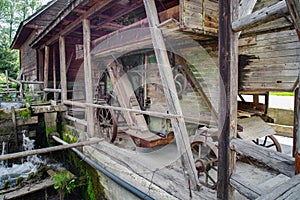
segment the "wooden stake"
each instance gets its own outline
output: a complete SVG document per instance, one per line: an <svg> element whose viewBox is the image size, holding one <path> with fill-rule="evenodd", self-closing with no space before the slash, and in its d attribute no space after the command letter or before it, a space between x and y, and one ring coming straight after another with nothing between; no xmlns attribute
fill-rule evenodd
<svg viewBox="0 0 300 200"><path fill-rule="evenodd" d="M162 31L158 28L159 22L158 16L154 0L144 0L145 9L149 23L150 30L155 54L157 60L159 72L161 77L165 95L167 100L168 109L170 114L177 114L181 116L183 115L179 102L173 77L162 33ZM176 119L171 119L172 127L174 131L177 145L178 151L180 155L185 177L187 181L193 189L197 189L200 185L193 157L192 156L188 134L186 129L185 122L183 117L180 117Z"/></svg>
<svg viewBox="0 0 300 200"><path fill-rule="evenodd" d="M86 99L86 103L93 103L93 91L92 70L90 49L91 45L91 44L90 21L88 19L84 19L83 22L83 32L84 60L84 77L85 85ZM95 133L95 129L94 125L95 125L94 113L94 109L91 107L86 107L86 111L87 125L87 130L88 134L90 137L94 137Z"/></svg>

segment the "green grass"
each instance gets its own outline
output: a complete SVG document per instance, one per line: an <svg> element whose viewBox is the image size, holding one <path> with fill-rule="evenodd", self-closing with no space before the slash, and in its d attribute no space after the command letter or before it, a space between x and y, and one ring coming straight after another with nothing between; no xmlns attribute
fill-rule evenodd
<svg viewBox="0 0 300 200"><path fill-rule="evenodd" d="M294 93L292 92L271 92L268 94L272 95L277 96L294 96Z"/></svg>

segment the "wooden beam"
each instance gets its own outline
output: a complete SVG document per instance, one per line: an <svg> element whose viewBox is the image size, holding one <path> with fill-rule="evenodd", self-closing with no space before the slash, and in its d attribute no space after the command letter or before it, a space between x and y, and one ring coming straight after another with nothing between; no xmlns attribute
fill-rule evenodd
<svg viewBox="0 0 300 200"><path fill-rule="evenodd" d="M59 45L60 63L60 69L61 87L61 99L62 101L67 100L67 79L66 72L67 74L66 65L66 60L65 43L65 38L62 36L60 36L59 41Z"/></svg>
<svg viewBox="0 0 300 200"><path fill-rule="evenodd" d="M33 150L20 152L16 153L1 155L0 156L0 161L3 160L7 160L12 159L29 156L39 154L43 154L55 151L63 150L72 148L77 147L89 145L98 144L98 143L103 141L103 139L97 139L94 139L87 141L75 143L62 145L51 147L41 149L37 149Z"/></svg>
<svg viewBox="0 0 300 200"><path fill-rule="evenodd" d="M53 73L53 89L56 90L57 86L56 88L56 56L55 49L56 49L54 45L52 49L53 51L53 55L52 53L53 57L52 55L53 59L52 65ZM57 100L58 98L58 94L55 92L54 93L54 100Z"/></svg>
<svg viewBox="0 0 300 200"><path fill-rule="evenodd" d="M298 118L299 116L298 111L299 113L298 107L298 103L299 87L297 87L294 92L294 112L293 129L293 147L292 156L296 156L293 154L296 152L296 148L297 144L296 143L297 139L298 127L299 127L298 122Z"/></svg>
<svg viewBox="0 0 300 200"><path fill-rule="evenodd" d="M296 175L289 180L273 189L272 192L266 193L268 194L263 195L256 199L257 200L261 200L280 199L299 199L300 181L300 175Z"/></svg>
<svg viewBox="0 0 300 200"><path fill-rule="evenodd" d="M45 46L45 53L44 57L45 55L44 62L44 88L47 88L48 87L49 73L49 60L50 56L49 51L50 51L49 46ZM44 100L47 100L47 95L48 94L44 93Z"/></svg>
<svg viewBox="0 0 300 200"><path fill-rule="evenodd" d="M253 13L243 17L236 20L232 23L232 29L237 32L240 31L254 27L262 24L288 15L288 9L284 0L279 2L271 6L264 8Z"/></svg>
<svg viewBox="0 0 300 200"><path fill-rule="evenodd" d="M183 116L176 90L175 84L173 79L172 72L169 61L163 37L162 32L157 26L159 26L159 21L157 11L154 0L143 0L149 24L154 50L158 65L158 67L162 82L165 96L166 96L168 108L170 114L177 114ZM171 119L172 127L174 131L177 146L180 157L181 155L181 160L184 173L187 183L190 183L193 189L198 189L200 185L193 157L192 156L188 134L186 129L185 122L183 117L180 117L176 119Z"/></svg>
<svg viewBox="0 0 300 200"><path fill-rule="evenodd" d="M37 50L38 54L38 79L39 81L43 81L43 54L42 49L39 49Z"/></svg>
<svg viewBox="0 0 300 200"><path fill-rule="evenodd" d="M258 0L240 0L240 5L238 13L239 18L246 16L250 14L254 8L257 1Z"/></svg>
<svg viewBox="0 0 300 200"><path fill-rule="evenodd" d="M286 0L286 3L288 7L289 11L290 14L293 21L293 23L297 31L299 40L300 40L300 4L299 0Z"/></svg>
<svg viewBox="0 0 300 200"><path fill-rule="evenodd" d="M237 101L238 93L238 41L240 34L239 32L233 32L233 30L230 30L229 37L231 34L230 47L229 51L230 57L229 63L230 69L230 97L230 134L228 140L232 138L237 138L237 121L238 99ZM230 11L231 15L231 22L239 18L239 0L232 0L231 5ZM231 176L235 170L236 166L236 154L234 151L230 151L229 160L229 176ZM254 1L250 1L246 6L250 6L246 9L244 9L244 14L252 12ZM228 182L228 196L231 200L234 195L234 189ZM229 143L225 145L229 145Z"/></svg>
<svg viewBox="0 0 300 200"><path fill-rule="evenodd" d="M232 104L234 100L232 94L236 91L230 86L236 82L235 77L230 76L235 75L235 69L231 69L235 61L230 59L235 59L234 55L235 49L232 32L231 25L231 18L232 20L231 12L234 12L233 15L235 18L235 12L238 12L232 9L236 2L228 1L219 1L219 61L220 79L219 79L221 87L220 88L219 118L219 122L218 127L219 131L218 154L218 180L217 195L218 199L230 199L230 180L229 180L231 171L230 166L230 150L229 146L230 138L230 133L236 129L236 125L235 114L233 113ZM231 126L231 122L234 122L233 127ZM231 116L232 113L234 116Z"/></svg>
<svg viewBox="0 0 300 200"><path fill-rule="evenodd" d="M290 177L294 176L294 165L295 163L293 157L290 156L261 146L255 144L251 141L247 141L242 139L234 138L231 141L230 145L232 149L233 150L243 157L246 157L259 163L265 166L267 166L285 175Z"/></svg>
<svg viewBox="0 0 300 200"><path fill-rule="evenodd" d="M90 26L90 22L88 19L84 19L83 22L83 36L84 62L84 75L85 87L86 99L86 103L93 103L93 83L92 79L93 79L92 73L91 56L91 39ZM90 137L94 137L95 133L95 128L94 109L91 107L86 107L86 111L87 125L87 130L88 134Z"/></svg>
<svg viewBox="0 0 300 200"><path fill-rule="evenodd" d="M80 26L83 19L88 18L93 14L103 8L108 4L114 1L115 0L103 0L98 2L98 3L88 10L74 21L67 25L67 26L54 36L51 39L47 40L46 45L48 45L58 40L59 36L64 36ZM34 40L32 44L29 45L34 46L44 37L53 29L68 15L84 0L75 0L68 8L61 13L59 17L57 17L55 21L53 21L51 25L40 34L37 39Z"/></svg>

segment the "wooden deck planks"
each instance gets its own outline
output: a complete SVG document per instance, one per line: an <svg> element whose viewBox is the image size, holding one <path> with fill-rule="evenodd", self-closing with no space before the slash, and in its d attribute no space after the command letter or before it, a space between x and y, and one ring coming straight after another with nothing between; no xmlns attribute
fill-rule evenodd
<svg viewBox="0 0 300 200"><path fill-rule="evenodd" d="M290 200L294 200L299 199L300 181L300 174L298 174L290 179L290 180L282 184L275 188L274 189L272 192L265 194L267 195L263 195L260 197L256 199L258 200L271 200L269 199L285 200L289 199Z"/></svg>

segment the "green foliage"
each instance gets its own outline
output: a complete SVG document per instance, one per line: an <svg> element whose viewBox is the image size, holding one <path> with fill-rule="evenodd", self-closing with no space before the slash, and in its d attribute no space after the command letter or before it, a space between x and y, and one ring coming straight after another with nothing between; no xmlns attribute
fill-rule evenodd
<svg viewBox="0 0 300 200"><path fill-rule="evenodd" d="M14 36L21 22L37 11L41 6L41 0L0 0L0 73L2 73L6 70L9 70L10 77L15 78L17 77L19 66L19 56L17 50L11 50L10 47Z"/></svg>
<svg viewBox="0 0 300 200"><path fill-rule="evenodd" d="M27 119L29 119L31 116L31 112L27 107L26 109L22 109L20 113L19 112L19 117L24 120Z"/></svg>
<svg viewBox="0 0 300 200"><path fill-rule="evenodd" d="M60 172L55 175L54 178L55 179L54 188L59 191L61 199L63 199L64 193L70 194L76 187L75 180L72 174L67 171L65 172Z"/></svg>
<svg viewBox="0 0 300 200"><path fill-rule="evenodd" d="M272 95L277 96L294 96L294 93L292 92L271 92L268 94Z"/></svg>

